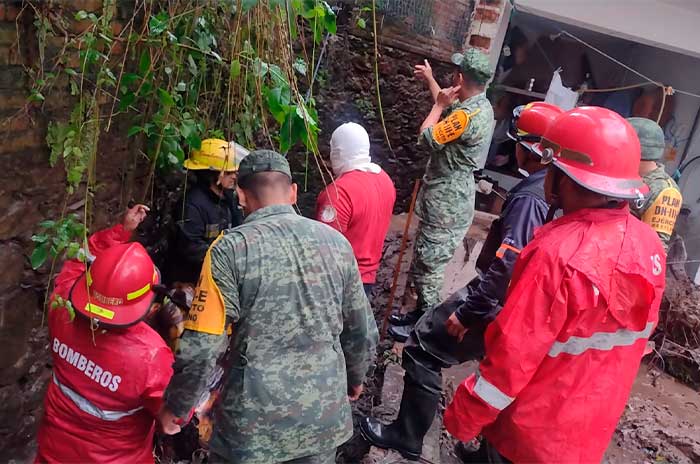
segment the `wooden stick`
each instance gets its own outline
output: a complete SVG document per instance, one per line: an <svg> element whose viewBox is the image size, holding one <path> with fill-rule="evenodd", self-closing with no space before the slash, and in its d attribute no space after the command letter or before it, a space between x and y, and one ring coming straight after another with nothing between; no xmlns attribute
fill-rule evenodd
<svg viewBox="0 0 700 464"><path fill-rule="evenodd" d="M388 321L393 305L396 290L401 268L401 263L408 239L410 224L411 224L420 183L420 179L416 179L414 185L409 210L405 225L401 244L397 261L395 267L392 285L387 306L384 313L383 318L381 338L382 340L386 337L388 325Z"/></svg>

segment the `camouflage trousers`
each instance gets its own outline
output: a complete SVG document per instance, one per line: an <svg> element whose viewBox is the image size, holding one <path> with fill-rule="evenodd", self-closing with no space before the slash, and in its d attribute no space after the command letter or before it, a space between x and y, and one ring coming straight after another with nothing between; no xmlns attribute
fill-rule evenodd
<svg viewBox="0 0 700 464"><path fill-rule="evenodd" d="M418 297L416 309L425 311L440 303L440 293L444 280L444 274L446 266L453 256L458 245L464 237L470 225L469 223L450 228L435 226L421 220L418 227L414 247L413 257L409 273L409 278L414 286Z"/></svg>
<svg viewBox="0 0 700 464"><path fill-rule="evenodd" d="M335 464L336 450L335 448L328 451L291 460L289 460L276 464ZM210 454L208 460L208 464L221 464L231 462L224 458L215 454Z"/></svg>

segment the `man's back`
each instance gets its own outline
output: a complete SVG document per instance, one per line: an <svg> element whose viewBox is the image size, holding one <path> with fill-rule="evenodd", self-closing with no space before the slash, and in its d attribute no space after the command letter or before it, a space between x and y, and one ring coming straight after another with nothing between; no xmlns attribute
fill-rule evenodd
<svg viewBox="0 0 700 464"><path fill-rule="evenodd" d="M356 170L344 174L320 194L317 203L316 218L341 232L351 244L364 283L371 284L376 281L376 273L380 263L383 245L390 223L396 196L396 192L392 181L383 170L378 173L366 172Z"/></svg>
<svg viewBox="0 0 700 464"><path fill-rule="evenodd" d="M376 341L376 327L364 293L350 245L338 232L319 223L296 215L290 205L266 207L251 214L242 226L228 232L211 247L212 276L222 294L227 313L234 321L229 376L211 444L212 451L235 462L279 462L310 455L336 447L352 435L352 422L347 393L348 382L361 382L368 365L369 352Z"/></svg>

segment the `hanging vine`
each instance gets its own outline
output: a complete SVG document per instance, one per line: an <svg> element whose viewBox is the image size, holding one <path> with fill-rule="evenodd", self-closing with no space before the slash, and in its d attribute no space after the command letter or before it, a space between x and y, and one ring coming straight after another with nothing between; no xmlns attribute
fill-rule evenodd
<svg viewBox="0 0 700 464"><path fill-rule="evenodd" d="M91 220L92 199L99 176L95 169L100 138L107 132L118 130L149 167L141 194L141 200L153 194L154 179L158 173L181 168L188 152L200 147L202 138L213 137L235 140L248 148L269 147L285 153L297 145L314 155L321 170L317 145L319 126L314 98L304 99L299 88L310 90L315 48L326 34L336 33L336 16L330 6L322 0L139 0L134 1L103 0L101 11L71 11L37 0L26 0L21 14L33 14L40 61L27 71L33 83L28 99L28 105L42 106L51 89L66 85L76 102L65 121L50 121L46 140L50 150L50 166L62 164L66 173L66 199L84 190L84 210L82 228L74 227L77 217L67 216L65 205L61 218L51 224L45 223L42 232L34 237L35 252L32 256L32 267L37 268L50 258L54 261L70 250L69 258L78 256L73 251L84 246ZM62 40L62 48L54 57L46 58L46 45ZM314 53L309 62L305 40L307 36L313 44ZM113 119L130 123L112 125Z"/></svg>

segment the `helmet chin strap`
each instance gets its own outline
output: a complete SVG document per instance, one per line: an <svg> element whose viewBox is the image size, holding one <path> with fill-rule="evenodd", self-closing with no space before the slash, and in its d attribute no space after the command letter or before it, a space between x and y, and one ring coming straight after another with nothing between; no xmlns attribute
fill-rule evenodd
<svg viewBox="0 0 700 464"><path fill-rule="evenodd" d="M559 184L562 174L560 170L554 166L550 166L549 169L553 171L552 177L551 188L551 192L552 202L549 209L545 220L545 224L550 222L553 220L557 210L561 209L561 202L559 198Z"/></svg>
<svg viewBox="0 0 700 464"><path fill-rule="evenodd" d="M553 220L557 210L561 209L557 203L551 204L546 216L545 223L545 224L550 222Z"/></svg>

